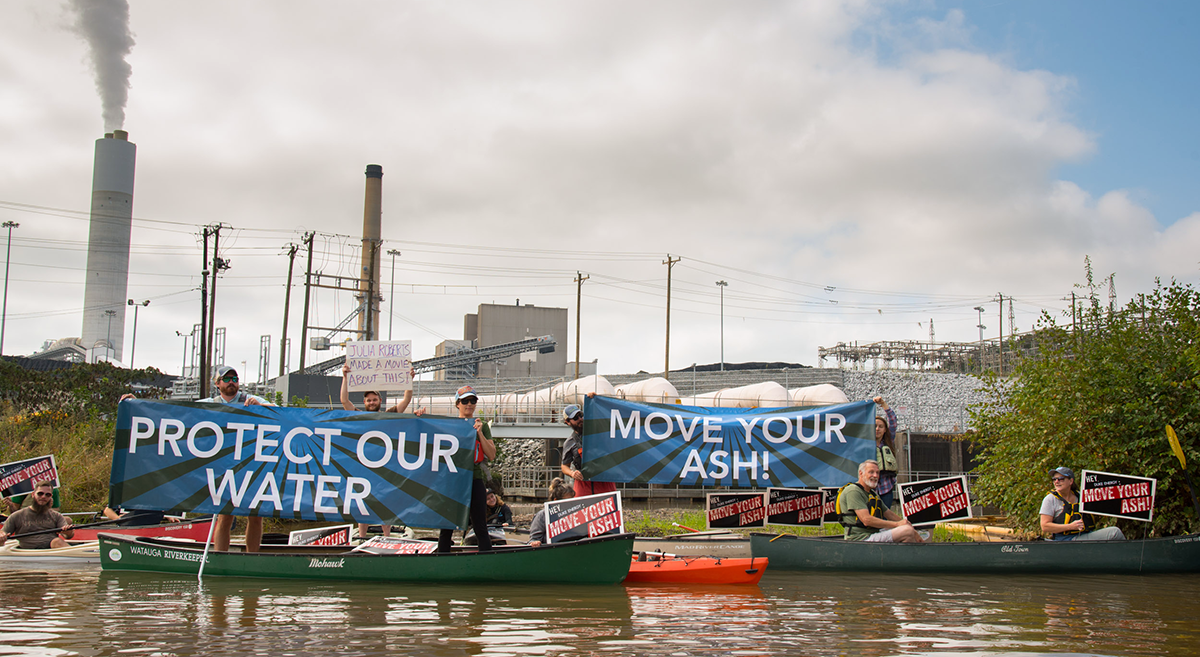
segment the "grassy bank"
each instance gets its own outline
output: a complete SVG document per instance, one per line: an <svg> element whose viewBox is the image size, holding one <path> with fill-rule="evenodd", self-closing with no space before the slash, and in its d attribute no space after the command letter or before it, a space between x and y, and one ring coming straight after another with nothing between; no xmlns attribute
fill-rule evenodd
<svg viewBox="0 0 1200 657"><path fill-rule="evenodd" d="M60 478L60 495L63 512L100 511L107 504L112 452L113 429L111 423L103 420L75 420L62 415L55 416L14 414L10 412L0 422L0 464L47 455L54 455Z"/></svg>

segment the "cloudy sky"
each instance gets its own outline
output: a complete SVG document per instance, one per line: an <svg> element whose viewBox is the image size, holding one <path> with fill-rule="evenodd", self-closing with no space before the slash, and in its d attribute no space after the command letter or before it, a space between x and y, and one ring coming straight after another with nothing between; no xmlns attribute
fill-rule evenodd
<svg viewBox="0 0 1200 657"><path fill-rule="evenodd" d="M485 302L570 307L569 353L574 357L575 272L584 273L581 356L609 374L663 368L667 257L673 257L671 367L719 361L723 279L725 360L817 363L817 347L852 341L929 340L970 342L978 337L976 306L987 308L985 336L998 334L998 293L1013 298L1016 329L1028 330L1042 310L1061 315L1090 255L1099 276L1112 273L1120 300L1152 287L1155 277L1200 283L1200 139L1196 125L1199 4L1192 2L833 2L373 2L132 0L130 72L123 124L138 148L129 298L152 301L140 311L135 364L179 372L186 334L199 319L200 228L221 222L223 250L233 266L220 282L216 324L229 328L228 359L254 378L261 335L280 339L289 244L316 230L316 270L351 275L358 267L365 165L383 165L384 247L402 255L384 264L385 333L413 341L417 358L431 356L438 341L462 337L462 316ZM92 57L72 4L46 0L10 0L0 33L0 218L21 224L13 231L4 354L30 354L51 339L80 335L94 141L107 130ZM353 310L352 298L323 292L315 297L313 322L330 326ZM290 334L299 343L299 294L293 294Z"/></svg>

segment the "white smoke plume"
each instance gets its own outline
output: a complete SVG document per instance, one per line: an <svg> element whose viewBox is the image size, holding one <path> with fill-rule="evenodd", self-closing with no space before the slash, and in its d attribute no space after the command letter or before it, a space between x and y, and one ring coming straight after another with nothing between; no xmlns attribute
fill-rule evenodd
<svg viewBox="0 0 1200 657"><path fill-rule="evenodd" d="M70 5L76 14L76 20L73 29L87 41L94 70L97 90L101 99L105 131L123 128L132 67L125 59L130 53L135 42L129 27L129 5L127 0L70 0Z"/></svg>

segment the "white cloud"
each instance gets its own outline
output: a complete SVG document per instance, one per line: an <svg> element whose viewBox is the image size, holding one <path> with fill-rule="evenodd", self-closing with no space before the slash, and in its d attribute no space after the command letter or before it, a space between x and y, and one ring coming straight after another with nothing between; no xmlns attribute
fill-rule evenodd
<svg viewBox="0 0 1200 657"><path fill-rule="evenodd" d="M462 316L483 302L534 302L574 308L574 271L594 274L584 288L584 360L599 358L605 372L661 368L666 253L686 256L674 275L672 365L718 360L717 278L726 279L726 359L815 361L816 347L844 340L927 339L927 319L936 318L939 339L973 340L976 305L998 292L1017 295L1025 328L1039 305L1055 306L1081 276L1083 256L1091 253L1098 272L1116 271L1122 296L1147 286L1154 275L1196 280L1197 215L1166 228L1121 189L1094 198L1054 174L1059 165L1092 157L1101 145L1071 120L1074 80L1052 71L1023 71L971 45L970 13L949 12L942 21L900 26L876 3L555 3L448 5L437 3L220 3L133 2L133 77L126 125L139 148L135 216L197 225L221 221L238 228L234 267L220 288L219 323L229 326L231 360L256 362L258 335L279 333L286 260L277 254L301 227L350 236L360 231L364 166L384 165L384 236L405 254L397 264L398 310L435 333L397 322L423 355L442 337L460 337ZM1 123L0 201L86 211L93 141L100 130L99 108L78 41L63 32L40 2L24 1L0 33L0 97L20 127ZM40 251L15 240L12 296L6 349L28 353L46 338L78 334L83 251ZM142 298L198 285L196 238L181 232L137 231L131 296ZM174 370L183 345L174 335L199 317L190 293L155 302L140 315L138 357ZM85 239L84 221L3 211L26 237ZM318 258L330 270L352 271L353 239ZM321 297L320 322L335 322L350 309L350 300ZM499 255L462 255L412 242L500 247ZM67 283L49 297L34 281L42 276ZM731 268L815 284L806 286L744 274ZM885 42L896 55L883 62L876 51ZM509 274L463 269L492 264ZM29 316L48 308L64 310L62 316ZM36 263L76 267L70 270L36 269ZM645 254L618 259L590 252Z"/></svg>

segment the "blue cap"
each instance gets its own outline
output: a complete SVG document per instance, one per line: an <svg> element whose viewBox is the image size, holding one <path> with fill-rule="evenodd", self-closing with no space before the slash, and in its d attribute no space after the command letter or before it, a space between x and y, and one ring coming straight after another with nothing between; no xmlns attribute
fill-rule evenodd
<svg viewBox="0 0 1200 657"><path fill-rule="evenodd" d="M572 404L565 407L562 412L563 421L574 419L578 415L582 415L582 409L577 405Z"/></svg>
<svg viewBox="0 0 1200 657"><path fill-rule="evenodd" d="M1070 468L1064 467L1059 467L1048 471L1052 475L1056 473L1061 475L1067 478L1074 479L1075 477L1074 472Z"/></svg>

